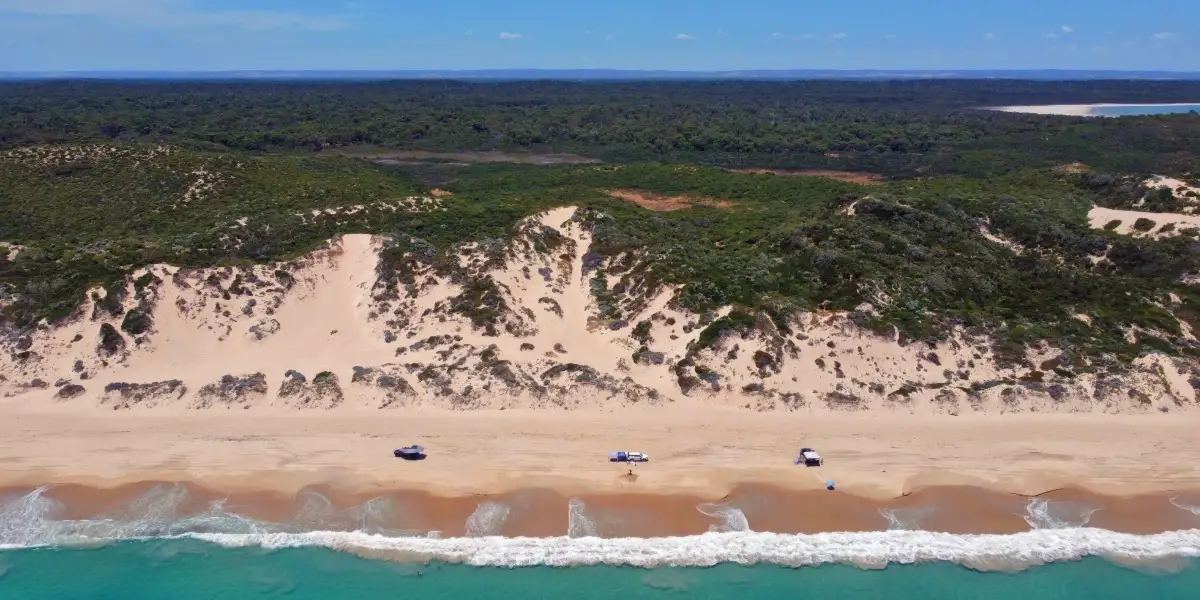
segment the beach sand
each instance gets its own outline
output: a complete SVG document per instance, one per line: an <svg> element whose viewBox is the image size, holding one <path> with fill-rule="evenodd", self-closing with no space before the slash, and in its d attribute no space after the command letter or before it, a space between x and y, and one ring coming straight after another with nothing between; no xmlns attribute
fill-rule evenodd
<svg viewBox="0 0 1200 600"><path fill-rule="evenodd" d="M1171 504L1171 499L1200 500L1200 420L1190 417L1084 415L930 418L877 415L767 415L692 406L621 412L482 411L463 413L424 411L383 415L368 411L331 414L74 414L6 408L0 418L0 487L16 495L44 485L72 519L111 514L154 485L186 485L191 511L199 512L216 498L237 514L282 523L296 515L298 499L317 491L335 507L353 508L375 498L388 498L395 514L390 525L401 530L435 530L461 536L469 516L486 500L512 508L503 535L564 535L570 499L582 501L604 536L653 536L698 533L721 521L720 507L736 506L757 532L878 531L902 522L933 531L1007 533L1029 530L1030 502L1040 499L1071 507L1067 517L1117 531L1144 533L1194 527L1196 516ZM652 461L635 467L607 462L607 452L620 449L646 451ZM801 445L817 448L826 458L826 465L812 469L791 464ZM391 457L393 448L412 443L427 446L427 460L403 461ZM827 480L836 481L836 492L823 489ZM706 514L696 507L715 502Z"/></svg>
<svg viewBox="0 0 1200 600"><path fill-rule="evenodd" d="M1192 106L1196 103L1164 103L1142 104L1097 103L1092 104L1042 105L1010 106L985 107L988 109L1009 112L1048 115L1077 116L1104 116L1095 113L1095 109L1101 108L1149 106Z"/></svg>

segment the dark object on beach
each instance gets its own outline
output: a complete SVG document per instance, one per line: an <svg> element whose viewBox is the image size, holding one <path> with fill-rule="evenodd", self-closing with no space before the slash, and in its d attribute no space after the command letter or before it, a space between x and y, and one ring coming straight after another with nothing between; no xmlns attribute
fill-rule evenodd
<svg viewBox="0 0 1200 600"><path fill-rule="evenodd" d="M834 481L831 480L826 482L826 489L830 491L835 491L835 485Z"/></svg>
<svg viewBox="0 0 1200 600"><path fill-rule="evenodd" d="M394 450L394 456L400 458L407 460L424 460L426 457L425 451L423 447L418 445L413 445Z"/></svg>
<svg viewBox="0 0 1200 600"><path fill-rule="evenodd" d="M627 462L632 463L649 462L649 456L640 452L631 452L620 451L609 453L609 462Z"/></svg>
<svg viewBox="0 0 1200 600"><path fill-rule="evenodd" d="M802 464L808 467L821 466L823 463L823 459L816 451L811 448L802 448L799 455L795 460L795 464Z"/></svg>

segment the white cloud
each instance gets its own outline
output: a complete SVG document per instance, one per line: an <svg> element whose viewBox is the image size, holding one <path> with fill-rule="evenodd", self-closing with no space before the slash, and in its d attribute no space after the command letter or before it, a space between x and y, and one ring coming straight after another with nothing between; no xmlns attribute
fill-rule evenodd
<svg viewBox="0 0 1200 600"><path fill-rule="evenodd" d="M1160 32L1152 35L1152 38L1159 41L1171 39L1173 36L1173 34L1169 32Z"/></svg>
<svg viewBox="0 0 1200 600"><path fill-rule="evenodd" d="M1064 25L1060 28L1063 33L1071 33L1074 31L1074 27L1073 27L1069 25Z"/></svg>
<svg viewBox="0 0 1200 600"><path fill-rule="evenodd" d="M1043 38L1052 40L1060 37L1057 33L1049 32L1051 33L1047 33L1043 34Z"/></svg>
<svg viewBox="0 0 1200 600"><path fill-rule="evenodd" d="M785 37L783 33L779 32L775 32L770 35L774 38L780 38Z"/></svg>
<svg viewBox="0 0 1200 600"><path fill-rule="evenodd" d="M519 33L505 32L501 32L498 37L503 40L514 40L523 38L523 35Z"/></svg>
<svg viewBox="0 0 1200 600"><path fill-rule="evenodd" d="M837 32L839 33L834 33L829 36L831 40L838 40L843 39L847 37L847 34L843 32Z"/></svg>
<svg viewBox="0 0 1200 600"><path fill-rule="evenodd" d="M722 28L720 30L719 28L717 33L718 37L726 37L730 34Z"/></svg>
<svg viewBox="0 0 1200 600"><path fill-rule="evenodd" d="M814 39L817 37L815 33L808 33L801 36L797 39L809 40Z"/></svg>
<svg viewBox="0 0 1200 600"><path fill-rule="evenodd" d="M675 37L676 40L692 40L696 39L695 36L684 33L678 33Z"/></svg>
<svg viewBox="0 0 1200 600"><path fill-rule="evenodd" d="M889 40L893 40L898 38L899 36L896 34L887 34L886 36L885 34L885 39Z"/></svg>
<svg viewBox="0 0 1200 600"><path fill-rule="evenodd" d="M466 36L473 36L474 34L473 30L466 30L463 35Z"/></svg>
<svg viewBox="0 0 1200 600"><path fill-rule="evenodd" d="M0 0L0 13L11 13L49 17L88 17L108 22L145 28L172 29L215 27L232 27L250 30L285 29L324 30L343 29L349 27L344 17L330 14L322 15L270 10L204 10L189 8L183 3L176 0Z"/></svg>
<svg viewBox="0 0 1200 600"><path fill-rule="evenodd" d="M609 33L605 35L605 39L610 41L616 39L617 35L613 33Z"/></svg>
<svg viewBox="0 0 1200 600"><path fill-rule="evenodd" d="M996 34L989 32L987 32L982 35L983 39L990 40L992 40L996 38Z"/></svg>

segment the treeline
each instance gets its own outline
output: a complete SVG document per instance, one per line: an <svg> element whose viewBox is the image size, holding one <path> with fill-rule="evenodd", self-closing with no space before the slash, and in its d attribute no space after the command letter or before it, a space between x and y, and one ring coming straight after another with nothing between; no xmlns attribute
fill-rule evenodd
<svg viewBox="0 0 1200 600"><path fill-rule="evenodd" d="M945 173L988 175L1027 166L1042 166L1077 161L1112 171L1185 171L1200 140L1200 118L1187 115L1142 118L1090 119L980 111L981 106L1048 103L1200 101L1200 82L1073 82L918 80L914 81L690 82L595 83L549 82L468 83L447 81L343 82L122 82L76 81L0 84L0 147L103 140L165 142L208 148L261 152L298 149L316 151L357 146L454 151L572 152L616 162L662 161L745 167L856 169L900 176Z"/></svg>

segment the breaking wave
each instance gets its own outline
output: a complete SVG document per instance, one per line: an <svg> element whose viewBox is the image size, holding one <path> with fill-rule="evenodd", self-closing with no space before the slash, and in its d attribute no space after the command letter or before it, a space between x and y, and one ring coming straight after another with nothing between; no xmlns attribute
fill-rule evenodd
<svg viewBox="0 0 1200 600"><path fill-rule="evenodd" d="M298 534L186 534L190 537L229 547L261 547L269 549L317 546L376 557L435 560L481 566L521 567L525 566L624 565L643 567L670 566L710 566L725 562L749 565L764 563L792 566L844 563L866 567L944 561L953 562L981 570L1009 570L1097 555L1126 563L1150 563L1176 557L1200 558L1200 529L1142 536L1088 528L1031 531L1012 535L965 535L912 531L833 533L797 535L756 532L709 533L692 536L653 538L600 538L596 537L514 538L500 537L429 539L416 537L391 537L354 532L310 532Z"/></svg>
<svg viewBox="0 0 1200 600"><path fill-rule="evenodd" d="M380 498L349 509L338 509L320 494L301 496L293 520L287 523L264 522L235 514L222 502L213 502L200 514L181 514L189 495L183 486L163 485L150 489L123 509L91 520L58 519L64 508L39 488L24 495L0 498L0 550L49 545L91 545L125 540L194 539L229 547L289 548L315 546L388 561L433 560L479 565L512 567L546 565L708 566L728 562L748 565L762 563L795 566L842 563L874 568L891 564L948 561L983 570L1008 570L1098 555L1125 564L1152 564L1169 559L1200 557L1200 529L1148 535L1125 534L1082 526L1093 510L1085 506L1030 503L1029 518L1052 525L1012 535L963 535L898 529L872 532L842 532L796 535L750 531L744 513L728 505L701 505L696 509L721 521L720 530L692 536L649 538L602 538L583 501L573 498L568 504L568 535L550 538L499 537L511 509L502 503L482 502L466 521L467 537L441 538L434 532L396 532L382 528L396 509ZM914 517L893 514L896 523L913 526ZM311 529L326 526L354 528L340 531Z"/></svg>

